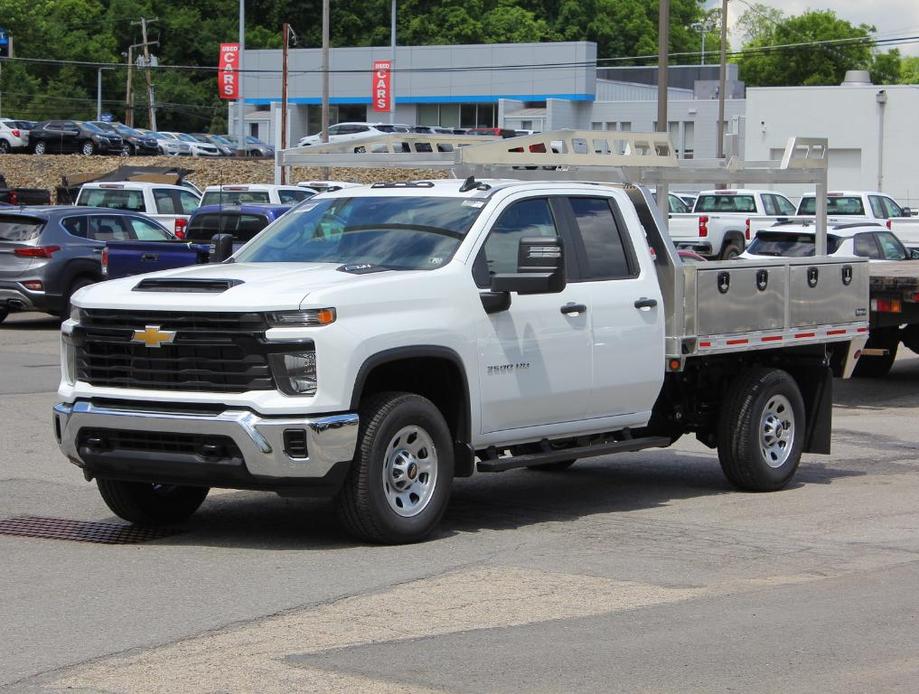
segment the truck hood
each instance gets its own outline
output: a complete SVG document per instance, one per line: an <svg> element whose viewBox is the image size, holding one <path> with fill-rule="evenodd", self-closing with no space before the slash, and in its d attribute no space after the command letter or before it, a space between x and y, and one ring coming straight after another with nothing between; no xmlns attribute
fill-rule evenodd
<svg viewBox="0 0 919 694"><path fill-rule="evenodd" d="M73 303L81 308L188 310L199 311L252 311L297 310L310 293L347 283L352 286L357 283L372 285L392 281L394 275L408 275L416 273L405 271L383 271L360 275L338 270L339 264L315 263L224 263L215 265L201 265L112 280L88 286L73 296ZM222 292L169 291L134 291L140 282L151 278L233 280L239 283Z"/></svg>

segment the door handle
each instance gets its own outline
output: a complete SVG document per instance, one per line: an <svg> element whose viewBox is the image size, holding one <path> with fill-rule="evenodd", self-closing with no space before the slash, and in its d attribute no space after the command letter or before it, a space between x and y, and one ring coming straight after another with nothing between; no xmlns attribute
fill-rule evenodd
<svg viewBox="0 0 919 694"><path fill-rule="evenodd" d="M567 315L576 315L587 312L587 305L570 302L560 308L561 313Z"/></svg>
<svg viewBox="0 0 919 694"><path fill-rule="evenodd" d="M99 248L92 248L91 251L94 254L101 254L103 251L103 249Z"/></svg>
<svg viewBox="0 0 919 694"><path fill-rule="evenodd" d="M635 308L638 309L653 308L657 306L657 300L652 298L644 298L644 297L635 301L634 304Z"/></svg>
<svg viewBox="0 0 919 694"><path fill-rule="evenodd" d="M141 255L141 261L155 261L159 258L157 254L147 253Z"/></svg>

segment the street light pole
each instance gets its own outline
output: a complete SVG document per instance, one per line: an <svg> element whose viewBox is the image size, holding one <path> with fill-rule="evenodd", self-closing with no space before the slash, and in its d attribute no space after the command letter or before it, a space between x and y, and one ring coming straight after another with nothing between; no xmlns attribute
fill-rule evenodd
<svg viewBox="0 0 919 694"><path fill-rule="evenodd" d="M288 52L290 28L288 23L284 23L282 27L283 40L282 63L281 128L280 139L280 148L283 152L287 147L287 123L288 101ZM280 174L280 184L286 184L286 167L281 167Z"/></svg>
<svg viewBox="0 0 919 694"><path fill-rule="evenodd" d="M391 100L390 109L390 123L394 123L396 114L395 83L395 76L396 48L397 36L396 32L397 0L392 0L391 7L391 50L390 73L390 96Z"/></svg>
<svg viewBox="0 0 919 694"><path fill-rule="evenodd" d="M719 106L718 125L717 158L724 158L725 110L726 57L727 29L727 12L728 0L722 0L721 23L720 67L719 86Z"/></svg>
<svg viewBox="0 0 919 694"><path fill-rule="evenodd" d="M330 41L329 37L330 31L330 0L323 0L322 9L322 28L321 73L322 94L321 117L321 142L325 143L329 141L328 131L329 127L329 65ZM327 180L331 175L329 167L322 167L322 177Z"/></svg>
<svg viewBox="0 0 919 694"><path fill-rule="evenodd" d="M244 113L244 98L243 89L244 79L243 66L245 47L245 0L239 0L239 35L238 39L239 45L238 64L238 97L237 106L238 128L238 148L243 157L246 153L246 139Z"/></svg>

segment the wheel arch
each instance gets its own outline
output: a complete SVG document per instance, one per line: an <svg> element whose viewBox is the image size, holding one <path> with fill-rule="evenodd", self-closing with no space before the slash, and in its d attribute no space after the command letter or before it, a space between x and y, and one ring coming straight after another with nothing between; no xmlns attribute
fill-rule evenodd
<svg viewBox="0 0 919 694"><path fill-rule="evenodd" d="M719 255L723 255L729 245L736 244L740 248L741 252L746 248L746 242L744 232L740 230L730 230L725 232L722 243Z"/></svg>
<svg viewBox="0 0 919 694"><path fill-rule="evenodd" d="M362 399L370 394L390 390L412 392L430 399L444 415L454 440L455 476L460 477L471 476L474 468L474 455L471 445L471 422L470 393L466 371L461 357L456 351L448 347L433 345L419 345L394 348L379 352L367 358L358 370L351 397L350 409L357 409Z"/></svg>

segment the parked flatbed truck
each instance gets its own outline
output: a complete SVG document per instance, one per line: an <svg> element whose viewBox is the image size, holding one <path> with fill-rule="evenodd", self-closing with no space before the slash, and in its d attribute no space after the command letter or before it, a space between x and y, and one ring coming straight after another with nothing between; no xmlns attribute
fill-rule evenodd
<svg viewBox="0 0 919 694"><path fill-rule="evenodd" d="M391 543L419 541L434 531L447 507L453 478L525 467L560 470L583 458L669 445L689 432L716 450L725 475L739 490L779 490L793 477L803 452L829 453L831 427L832 353L850 370L867 333L868 264L819 258L745 263L682 264L647 188L561 180L519 181L471 178L370 185L332 192L303 203L224 262L116 280L82 290L73 297L74 312L63 326L63 375L53 419L55 435L65 456L97 484L103 499L116 514L134 523L173 523L191 516L214 486L333 497L344 527L362 540ZM510 165L566 166L573 158L550 151L558 139L576 151L584 135L575 131L560 131L468 147L455 153L458 167L477 160L505 166L509 148L541 143L543 154L514 153ZM666 135L615 134L651 144L651 154L586 153L574 161L597 169L675 165ZM825 178L824 166L763 168L759 178ZM377 167L379 157L350 155Z"/></svg>

